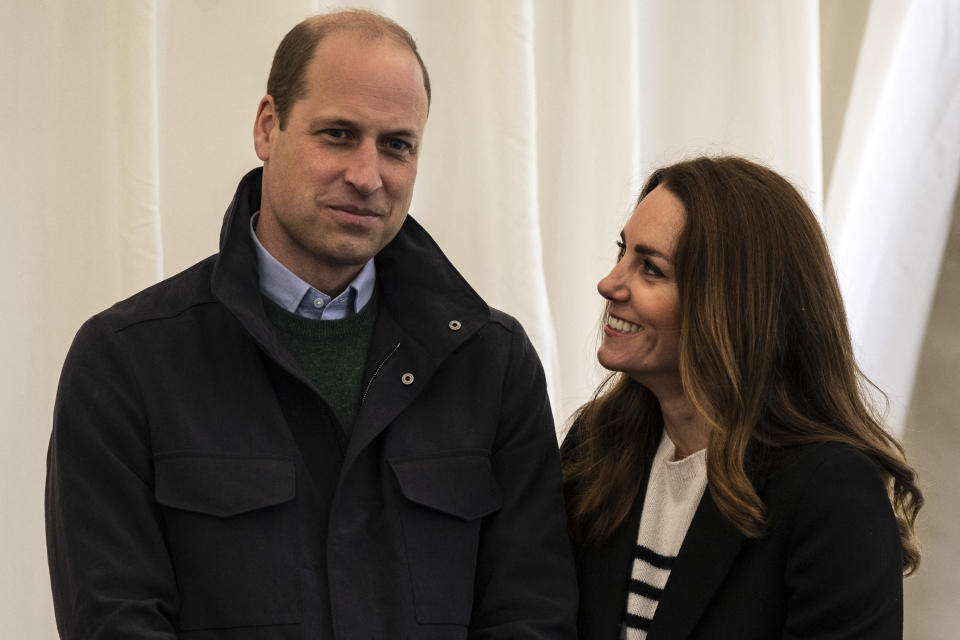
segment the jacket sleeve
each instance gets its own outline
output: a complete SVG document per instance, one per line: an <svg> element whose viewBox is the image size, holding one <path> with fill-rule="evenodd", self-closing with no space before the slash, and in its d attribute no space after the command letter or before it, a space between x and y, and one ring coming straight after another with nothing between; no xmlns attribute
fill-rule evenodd
<svg viewBox="0 0 960 640"><path fill-rule="evenodd" d="M514 319L510 359L503 385L499 432L492 458L493 471L503 491L503 507L483 524L479 546L474 605L469 637L474 640L525 639L560 640L576 637L575 625L577 602L576 578L567 531L557 443L542 367L534 350L519 324Z"/></svg>
<svg viewBox="0 0 960 640"><path fill-rule="evenodd" d="M848 447L831 450L810 476L797 508L786 563L787 617L782 638L789 640L814 637L837 639L869 638L878 640L902 638L902 555L898 530L885 487L875 466L866 456Z"/></svg>
<svg viewBox="0 0 960 640"><path fill-rule="evenodd" d="M81 327L67 356L60 380L54 412L54 424L48 452L45 503L47 546L57 626L63 640L132 639L176 639L174 624L179 606L174 574L164 541L161 519L154 501L152 454L146 421L140 404L135 378L116 334L98 316Z"/></svg>

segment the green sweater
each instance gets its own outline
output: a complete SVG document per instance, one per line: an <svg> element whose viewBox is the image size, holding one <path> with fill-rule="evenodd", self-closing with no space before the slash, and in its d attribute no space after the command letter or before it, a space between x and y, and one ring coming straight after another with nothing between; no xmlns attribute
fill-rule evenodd
<svg viewBox="0 0 960 640"><path fill-rule="evenodd" d="M348 434L353 424L360 406L364 368L377 311L379 294L376 288L369 302L356 314L343 319L331 320L315 320L291 313L264 297L264 307L268 318L276 328L281 342L302 367L303 372L332 410Z"/></svg>

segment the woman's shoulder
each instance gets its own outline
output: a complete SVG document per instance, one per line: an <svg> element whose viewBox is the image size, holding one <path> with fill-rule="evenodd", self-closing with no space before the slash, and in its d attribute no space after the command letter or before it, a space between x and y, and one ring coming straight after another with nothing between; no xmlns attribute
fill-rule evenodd
<svg viewBox="0 0 960 640"><path fill-rule="evenodd" d="M865 453L850 445L842 442L826 441L799 445L772 447L765 447L763 455L771 477L793 477L800 478L829 475L840 472L846 475L855 474L879 479L879 468Z"/></svg>
<svg viewBox="0 0 960 640"><path fill-rule="evenodd" d="M865 453L847 444L835 442L823 442L794 446L772 448L768 450L767 469L762 496L774 520L787 520L795 523L806 518L818 521L828 517L834 517L842 521L866 517L868 513L893 523L893 514L885 482L879 468Z"/></svg>
<svg viewBox="0 0 960 640"><path fill-rule="evenodd" d="M784 587L793 594L785 627L791 637L818 637L828 629L856 631L857 637L893 637L900 623L902 570L902 553L899 531L883 475L868 455L847 444L824 442L792 447L781 447L772 451L768 482L762 496L769 512L768 542L758 543L782 553Z"/></svg>
<svg viewBox="0 0 960 640"><path fill-rule="evenodd" d="M783 471L798 471L807 470L825 465L848 464L858 467L867 467L875 470L876 467L866 454L851 445L841 442L827 441L804 444L772 447L764 447L770 460L772 469Z"/></svg>

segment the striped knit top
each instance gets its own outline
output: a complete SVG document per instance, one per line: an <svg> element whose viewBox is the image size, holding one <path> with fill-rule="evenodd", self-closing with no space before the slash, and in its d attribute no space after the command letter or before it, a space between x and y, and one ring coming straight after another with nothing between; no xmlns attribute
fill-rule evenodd
<svg viewBox="0 0 960 640"><path fill-rule="evenodd" d="M675 446L665 431L653 461L644 501L634 556L624 622L621 635L621 640L640 640L645 639L673 564L706 487L706 448L679 460L674 460Z"/></svg>

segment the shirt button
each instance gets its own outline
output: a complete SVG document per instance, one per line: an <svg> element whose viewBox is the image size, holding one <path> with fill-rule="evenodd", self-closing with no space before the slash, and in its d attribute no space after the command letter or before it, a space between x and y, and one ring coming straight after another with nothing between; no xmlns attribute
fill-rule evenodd
<svg viewBox="0 0 960 640"><path fill-rule="evenodd" d="M458 320L451 320L448 325L449 329L453 331L457 331L461 329L462 325L460 321Z"/></svg>
<svg viewBox="0 0 960 640"><path fill-rule="evenodd" d="M313 301L314 308L323 308L325 304L325 302L322 298L318 297Z"/></svg>
<svg viewBox="0 0 960 640"><path fill-rule="evenodd" d="M407 372L401 376L401 380L404 385L409 385L413 383L415 378L412 373Z"/></svg>

